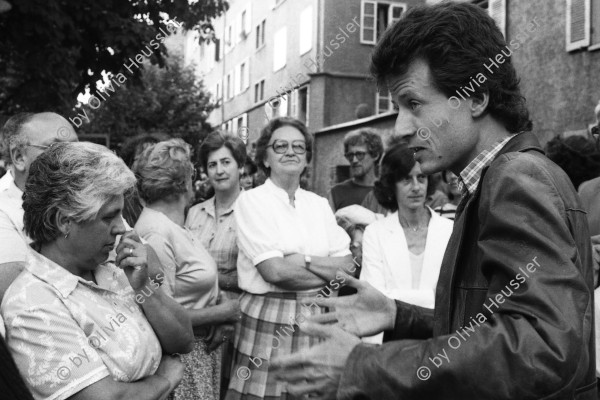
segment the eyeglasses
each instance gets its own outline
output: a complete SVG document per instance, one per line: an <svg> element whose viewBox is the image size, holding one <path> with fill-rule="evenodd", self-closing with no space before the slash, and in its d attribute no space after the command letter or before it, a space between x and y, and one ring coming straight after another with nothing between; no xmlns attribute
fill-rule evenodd
<svg viewBox="0 0 600 400"><path fill-rule="evenodd" d="M355 157L359 160L357 161L362 161L367 153L363 151L358 151L356 152L349 152L344 154L344 157L350 162L352 162L354 157Z"/></svg>
<svg viewBox="0 0 600 400"><path fill-rule="evenodd" d="M275 140L272 144L267 147L272 148L275 153L280 154L285 154L290 146L290 142L283 140ZM300 140L296 140L291 142L292 151L296 154L305 154L307 150L305 142Z"/></svg>

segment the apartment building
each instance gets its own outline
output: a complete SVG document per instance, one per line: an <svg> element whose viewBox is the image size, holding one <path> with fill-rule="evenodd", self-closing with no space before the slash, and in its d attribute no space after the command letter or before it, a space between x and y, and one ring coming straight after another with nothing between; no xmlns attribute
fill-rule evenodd
<svg viewBox="0 0 600 400"><path fill-rule="evenodd" d="M384 1L346 0L231 0L229 10L214 22L215 36L198 46L198 35L189 32L185 49L185 62L197 64L197 73L203 77L205 84L219 102L219 107L211 114L209 122L226 130L235 132L241 127L249 127L249 142L256 139L260 130L269 119L278 116L292 116L305 122L313 132L323 128L391 110L391 100L387 94L379 94L369 75L369 56L381 34L409 8L424 0Z"/></svg>

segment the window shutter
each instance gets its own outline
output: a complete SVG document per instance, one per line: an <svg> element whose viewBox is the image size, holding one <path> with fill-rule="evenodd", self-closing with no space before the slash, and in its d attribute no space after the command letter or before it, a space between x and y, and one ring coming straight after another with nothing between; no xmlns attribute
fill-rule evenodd
<svg viewBox="0 0 600 400"><path fill-rule="evenodd" d="M505 38L506 38L506 0L490 0L489 2L488 11L489 15L493 18Z"/></svg>
<svg viewBox="0 0 600 400"><path fill-rule="evenodd" d="M245 24L244 28L243 28L246 35L250 35L252 32L252 28L251 9L251 4L248 4L247 8L246 9L246 17Z"/></svg>
<svg viewBox="0 0 600 400"><path fill-rule="evenodd" d="M244 90L248 88L249 86L249 59L247 58L244 63L245 65L243 80L243 86L242 90Z"/></svg>
<svg viewBox="0 0 600 400"><path fill-rule="evenodd" d="M240 73L241 65L237 64L235 68L234 73L233 85L234 89L234 95L238 95L240 92Z"/></svg>
<svg viewBox="0 0 600 400"><path fill-rule="evenodd" d="M361 4L361 27L360 42L366 44L376 44L376 15L377 3L374 1L367 1L363 0Z"/></svg>
<svg viewBox="0 0 600 400"><path fill-rule="evenodd" d="M566 0L566 50L571 51L590 45L590 0Z"/></svg>
<svg viewBox="0 0 600 400"><path fill-rule="evenodd" d="M312 36L313 32L312 15L312 5L303 10L300 14L300 22L299 53L300 55L304 54L309 51L312 47Z"/></svg>

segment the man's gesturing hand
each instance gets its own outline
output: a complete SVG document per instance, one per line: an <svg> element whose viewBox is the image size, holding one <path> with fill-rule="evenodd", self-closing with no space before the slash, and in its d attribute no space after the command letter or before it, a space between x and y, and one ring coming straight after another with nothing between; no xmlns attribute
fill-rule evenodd
<svg viewBox="0 0 600 400"><path fill-rule="evenodd" d="M297 397L307 394L311 394L311 399L326 400L335 399L340 379L349 355L355 346L361 343L359 338L335 326L328 326L305 321L301 326L302 330L310 335L327 339L326 341L301 352L275 358L271 361L271 365L278 379L288 383L287 388L290 394Z"/></svg>
<svg viewBox="0 0 600 400"><path fill-rule="evenodd" d="M332 322L347 332L360 337L374 335L386 330L393 329L396 317L396 305L394 300L387 297L368 283L350 276L342 271L338 271L335 277L341 277L339 282L355 288L359 291L355 295L331 298L321 298L313 300L314 303L324 307L334 308L334 310L326 314L315 315L310 318L311 321L328 324Z"/></svg>

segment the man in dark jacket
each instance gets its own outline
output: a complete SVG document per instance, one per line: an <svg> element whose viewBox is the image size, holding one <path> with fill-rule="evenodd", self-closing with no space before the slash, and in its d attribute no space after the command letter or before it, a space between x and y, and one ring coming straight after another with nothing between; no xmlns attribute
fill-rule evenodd
<svg viewBox="0 0 600 400"><path fill-rule="evenodd" d="M318 304L335 308L334 312L313 318L315 322L302 323L300 328L328 340L302 353L272 359L272 364L293 395L310 394L319 399L467 399L596 399L591 248L585 212L567 175L544 155L537 138L531 133L531 123L510 57L530 36L519 36L508 45L492 19L476 5L449 3L413 8L384 35L374 52L371 68L377 80L389 86L398 114L394 132L405 139L426 174L448 169L459 176L463 197L457 211L454 230L443 261L437 287L435 312L387 298L367 284L341 274L339 279L359 290L356 296L316 300ZM380 346L362 344L357 337L385 330L390 341ZM531 34L541 26L536 18L524 28Z"/></svg>

